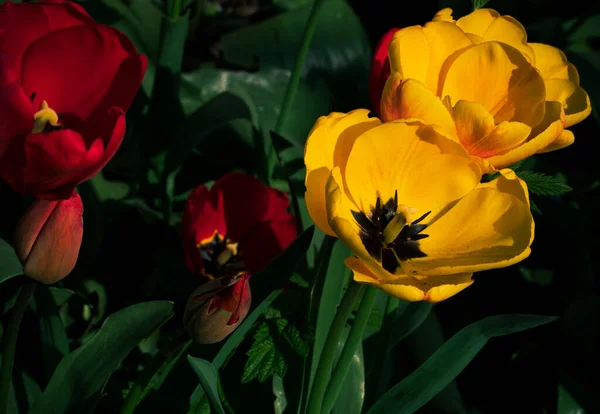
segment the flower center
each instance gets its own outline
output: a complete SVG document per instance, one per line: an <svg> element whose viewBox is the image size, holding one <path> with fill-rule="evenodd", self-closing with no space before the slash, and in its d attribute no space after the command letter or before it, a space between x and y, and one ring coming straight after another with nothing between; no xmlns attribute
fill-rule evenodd
<svg viewBox="0 0 600 414"><path fill-rule="evenodd" d="M426 234L420 234L428 225L420 224L432 211L426 213L414 221L410 221L411 215L416 209L398 204L398 195L396 190L394 197L389 199L383 206L379 196L376 201L375 207L368 215L362 212L350 211L360 228L359 235L364 246L373 259L382 264L383 268L392 274L400 267L400 262L408 259L428 256L419 249L419 241L430 236Z"/></svg>
<svg viewBox="0 0 600 414"><path fill-rule="evenodd" d="M199 253L203 261L205 275L211 279L225 276L236 277L245 272L245 268L243 264L243 258L238 253L238 243L234 243L228 238L220 234L215 230L213 236L201 241L198 246Z"/></svg>
<svg viewBox="0 0 600 414"><path fill-rule="evenodd" d="M32 130L32 133L50 132L51 131L62 128L62 123L59 122L59 116L52 108L51 109L46 101L42 101L40 108L34 115L34 126Z"/></svg>

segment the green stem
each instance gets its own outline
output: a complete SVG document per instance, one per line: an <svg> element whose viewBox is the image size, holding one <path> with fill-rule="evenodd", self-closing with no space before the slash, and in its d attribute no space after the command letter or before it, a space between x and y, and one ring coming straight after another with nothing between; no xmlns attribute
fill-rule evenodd
<svg viewBox="0 0 600 414"><path fill-rule="evenodd" d="M36 288L37 283L26 283L21 288L11 313L4 339L2 357L2 364L0 370L0 413L7 413L8 400L16 349L17 339L20 326L24 313L31 298Z"/></svg>
<svg viewBox="0 0 600 414"><path fill-rule="evenodd" d="M148 366L147 365L137 378L131 389L128 393L120 412L122 414L132 414L135 409L144 398L147 392L146 390L151 381L157 374L166 376L177 361L187 350L192 343L190 339L183 339L183 334L171 342L160 354L156 356Z"/></svg>
<svg viewBox="0 0 600 414"><path fill-rule="evenodd" d="M314 380L308 402L307 409L307 414L321 414L321 408L328 382L334 363L335 355L338 344L342 336L346 322L352 311L355 300L362 290L363 285L352 282L346 292L336 313L324 345L315 374Z"/></svg>
<svg viewBox="0 0 600 414"><path fill-rule="evenodd" d="M378 289L374 286L368 286L365 291L354 322L347 339L324 396L322 413L327 414L331 412L346 378L348 373L357 348L362 341L363 333L369 319L373 305L378 293Z"/></svg>
<svg viewBox="0 0 600 414"><path fill-rule="evenodd" d="M169 0L169 17L174 20L180 17L181 12L182 0Z"/></svg>
<svg viewBox="0 0 600 414"><path fill-rule="evenodd" d="M283 102L281 107L281 111L276 124L275 130L278 134L282 134L283 128L290 113L298 87L304 63L309 50L310 44L317 25L318 16L326 0L314 0L314 2L302 37L302 41L296 62L291 74L290 80L287 86Z"/></svg>

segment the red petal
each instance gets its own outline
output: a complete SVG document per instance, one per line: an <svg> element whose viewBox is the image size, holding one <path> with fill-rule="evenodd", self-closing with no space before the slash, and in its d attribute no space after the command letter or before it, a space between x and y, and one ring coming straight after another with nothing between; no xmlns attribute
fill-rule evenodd
<svg viewBox="0 0 600 414"><path fill-rule="evenodd" d="M224 235L227 231L225 224L222 207L222 199L219 201L219 194L210 192L205 185L201 185L192 191L185 202L182 218L182 231L183 245L186 264L190 271L196 274L200 274L203 270L203 264L197 246L200 241L213 235L215 230Z"/></svg>
<svg viewBox="0 0 600 414"><path fill-rule="evenodd" d="M370 76L370 88L369 88L371 104L374 111L379 116L381 97L385 83L390 74L390 67L388 57L388 47L395 32L399 30L398 28L393 28L384 34L378 43L375 49L375 53L373 58Z"/></svg>
<svg viewBox="0 0 600 414"><path fill-rule="evenodd" d="M52 31L84 24L94 24L92 19L81 6L69 1L44 1L35 3L14 3L8 2L0 6L0 50L9 56L15 67L21 68L21 59L27 48L31 43Z"/></svg>
<svg viewBox="0 0 600 414"><path fill-rule="evenodd" d="M249 272L253 274L260 271L272 260L290 245L297 235L295 218L291 215L285 220L280 220L263 223L252 231L240 243L240 254L244 260L244 264Z"/></svg>
<svg viewBox="0 0 600 414"><path fill-rule="evenodd" d="M29 46L23 58L22 79L24 89L30 93L36 92L35 105L45 99L51 107L60 114L74 114L85 121L96 109L102 110L114 105L129 106L128 99L132 99L139 87L139 79L131 79L129 84L117 78L123 65L123 73L129 77L133 71L132 67L139 69L143 64L132 64L130 59L135 58L139 60L138 55L132 56L131 43L123 44L124 35L109 26L96 25L94 26L78 26L53 32L39 39ZM118 101L113 104L105 101L105 96L113 96ZM120 96L110 88L114 84L121 89ZM102 102L103 108L98 107Z"/></svg>

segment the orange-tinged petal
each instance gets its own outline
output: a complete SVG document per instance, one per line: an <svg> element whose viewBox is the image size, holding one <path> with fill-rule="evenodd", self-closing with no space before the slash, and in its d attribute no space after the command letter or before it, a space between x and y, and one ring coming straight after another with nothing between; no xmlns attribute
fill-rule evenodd
<svg viewBox="0 0 600 414"><path fill-rule="evenodd" d="M432 127L424 125L420 122L407 120L385 123L362 134L355 142L349 157L344 178L349 194L362 212L370 212L379 196L384 204L397 190L399 203L416 208L419 215L464 196L476 186L480 179L480 171L461 145L436 132Z"/></svg>
<svg viewBox="0 0 600 414"><path fill-rule="evenodd" d="M522 24L510 16L502 16L496 11L491 9L481 8L457 20L456 25L468 33L474 34L482 38L486 41L498 41L508 44L521 52L531 63L535 63L535 54L532 48L527 42L527 34L525 29Z"/></svg>
<svg viewBox="0 0 600 414"><path fill-rule="evenodd" d="M398 119L416 118L422 120L425 124L438 126L450 136L455 135L454 123L449 111L438 97L433 94L424 84L415 79L407 79L403 81L397 72L391 75L386 84L382 98L381 105L381 116L383 121L386 122Z"/></svg>
<svg viewBox="0 0 600 414"><path fill-rule="evenodd" d="M359 109L346 114L340 113L333 113L319 118L310 132L305 148L304 158L307 171L305 183L306 189L305 199L308 211L315 224L325 233L333 236L335 235L328 223L325 202L325 188L327 180L334 165L340 165L344 168L349 153L355 139L363 132L381 123L378 118L368 118L369 111L365 109Z"/></svg>
<svg viewBox="0 0 600 414"><path fill-rule="evenodd" d="M440 21L451 22L451 23L455 22L455 21L452 16L453 10L450 8L444 8L436 13L432 21Z"/></svg>
<svg viewBox="0 0 600 414"><path fill-rule="evenodd" d="M530 205L528 188L525 182L517 176L517 175L513 170L506 168L499 170L500 175L495 179L486 183L481 183L478 187L478 189L483 188L494 188L503 193L510 194L529 206Z"/></svg>
<svg viewBox="0 0 600 414"><path fill-rule="evenodd" d="M537 152L540 153L544 153L562 149L569 146L574 143L575 138L573 133L570 130L564 129L558 138L548 146Z"/></svg>
<svg viewBox="0 0 600 414"><path fill-rule="evenodd" d="M497 124L503 121L514 121L533 126L540 122L544 114L545 90L544 81L536 70L523 56L520 52L509 45L497 42L486 42L470 48L458 56L452 63L446 75L441 96L449 95L453 103L462 100L482 103L493 115Z"/></svg>
<svg viewBox="0 0 600 414"><path fill-rule="evenodd" d="M435 303L446 299L461 291L473 283L472 277L472 273L467 273L451 275L427 277L428 276L408 277L400 278L394 281L389 282L381 281L369 271L359 259L355 257L347 257L344 262L353 272L355 282L372 284L388 294L409 302L426 301Z"/></svg>
<svg viewBox="0 0 600 414"><path fill-rule="evenodd" d="M556 79L550 79L546 81L546 99L549 101L557 101L562 103L565 113L566 118L565 127L569 127L580 122L590 115L591 111L591 104L590 99L585 90L570 80Z"/></svg>
<svg viewBox="0 0 600 414"><path fill-rule="evenodd" d="M531 243L533 239L534 223L529 207L526 202L510 193L504 192L500 189L484 186L471 192L433 222L428 224L427 233L429 237L420 241L420 249L429 256L401 262L402 269L409 275L417 274L434 276L479 271L509 266L520 261L529 256Z"/></svg>
<svg viewBox="0 0 600 414"><path fill-rule="evenodd" d="M502 168L524 159L546 148L556 140L561 134L563 130L564 114L561 103L547 100L544 119L537 125L533 129L527 141L521 145L501 155L498 155L488 158L489 163L496 168Z"/></svg>

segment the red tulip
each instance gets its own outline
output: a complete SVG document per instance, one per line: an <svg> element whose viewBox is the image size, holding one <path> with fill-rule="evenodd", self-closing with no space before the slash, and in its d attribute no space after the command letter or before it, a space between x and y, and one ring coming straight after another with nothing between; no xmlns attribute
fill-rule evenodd
<svg viewBox="0 0 600 414"><path fill-rule="evenodd" d="M370 98L373 111L379 116L380 112L380 104L382 92L387 79L390 75L390 66L388 58L388 47L395 32L399 30L399 28L393 28L384 34L378 43L375 49L375 53L373 58L370 76Z"/></svg>
<svg viewBox="0 0 600 414"><path fill-rule="evenodd" d="M184 324L193 340L200 344L212 344L222 340L235 330L247 315L251 304L251 295L249 283L249 274L244 273L235 278L226 276L206 282L193 292L187 302L184 314Z"/></svg>
<svg viewBox="0 0 600 414"><path fill-rule="evenodd" d="M76 263L83 236L83 205L79 194L73 192L70 198L63 200L51 200L37 199L27 210L18 224L16 232L14 245L17 255L24 266L24 275L46 284L52 284L67 276L73 269Z"/></svg>
<svg viewBox="0 0 600 414"><path fill-rule="evenodd" d="M252 176L241 173L229 173L214 183L210 190L204 185L197 187L189 196L185 204L182 221L183 244L187 266L192 272L214 278L227 275L234 276L242 272L256 273L290 244L296 236L296 225L295 218L287 212L289 201L285 193L266 186Z"/></svg>
<svg viewBox="0 0 600 414"><path fill-rule="evenodd" d="M76 185L92 177L111 159L120 145L125 132L125 114L138 90L145 72L147 62L145 57L138 54L133 44L124 34L113 28L95 23L82 7L71 1L44 0L36 3L4 3L0 9L0 175L14 190L46 199L65 199L70 197Z"/></svg>

